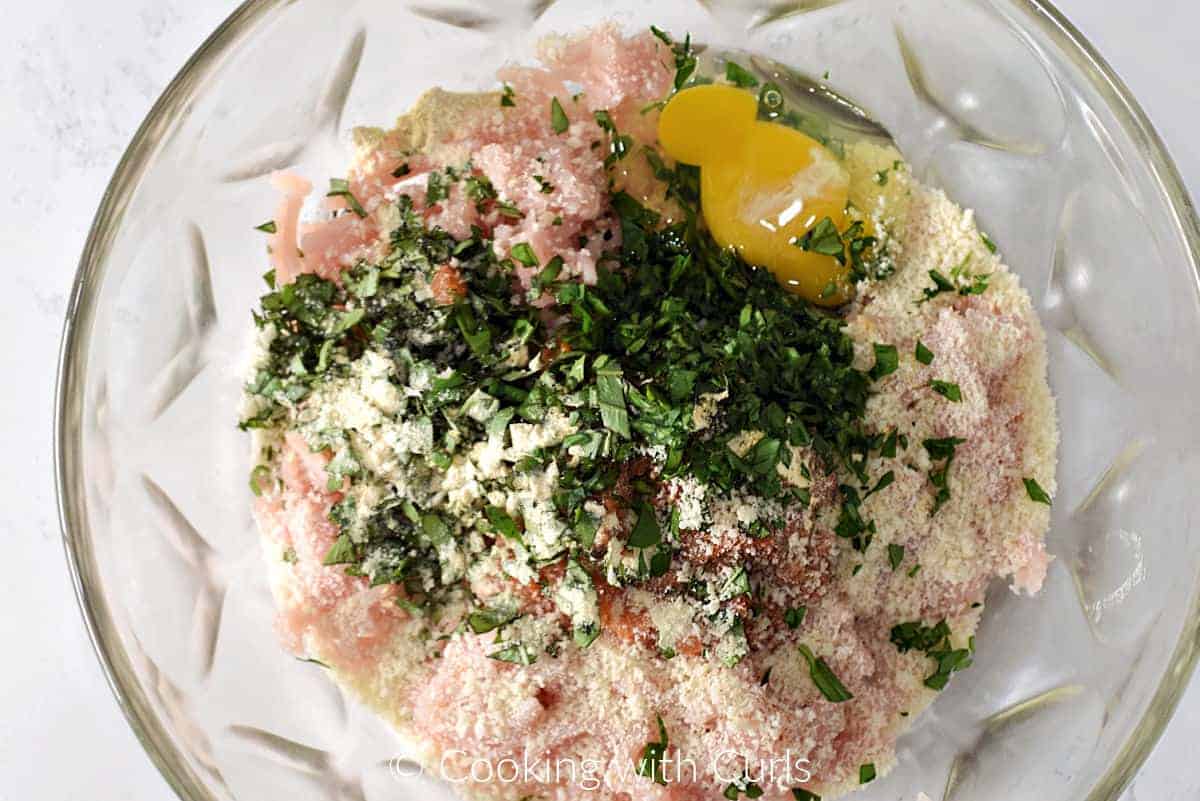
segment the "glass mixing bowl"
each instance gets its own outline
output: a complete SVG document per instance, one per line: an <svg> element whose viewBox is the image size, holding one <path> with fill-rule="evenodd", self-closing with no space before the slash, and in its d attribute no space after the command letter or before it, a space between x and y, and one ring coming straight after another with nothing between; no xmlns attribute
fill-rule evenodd
<svg viewBox="0 0 1200 801"><path fill-rule="evenodd" d="M1194 400L1200 387L1197 221L1174 167L1134 99L1082 37L1048 4L1034 0L708 0L650 3L635 0L338 0L258 0L245 4L204 44L162 96L130 146L103 200L80 266L66 324L58 400L57 461L63 531L84 615L117 698L151 758L183 799L450 799L453 792L413 773L395 736L310 665L289 657L277 644L264 568L250 514L249 445L234 423L264 258L262 236L251 229L275 208L265 174L286 165L318 180L345 170L349 126L390 121L428 87L484 88L497 65L526 55L537 36L612 18L630 28L658 25L712 44L760 53L830 82L890 129L921 177L973 209L1030 291L1048 331L1052 385L1059 399L1063 446L1050 549L1056 557L1043 593L1031 601L994 587L973 668L960 676L900 743L900 767L859 797L910 800L921 790L948 801L1116 799L1158 738L1192 671L1197 653L1200 453Z"/></svg>

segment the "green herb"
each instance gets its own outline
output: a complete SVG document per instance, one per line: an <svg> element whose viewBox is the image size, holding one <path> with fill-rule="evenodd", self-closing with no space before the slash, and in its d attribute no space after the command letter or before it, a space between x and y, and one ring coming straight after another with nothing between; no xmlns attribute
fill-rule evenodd
<svg viewBox="0 0 1200 801"><path fill-rule="evenodd" d="M485 514L492 527L503 536L511 540L522 542L523 538L520 529L506 511L496 506L488 505L485 509Z"/></svg>
<svg viewBox="0 0 1200 801"><path fill-rule="evenodd" d="M360 203L350 190L349 183L344 179L330 179L330 187L325 197L340 197L344 199L354 214L361 218L365 218L367 213Z"/></svg>
<svg viewBox="0 0 1200 801"><path fill-rule="evenodd" d="M540 192L544 194L550 194L555 191L555 187L547 180L543 176L535 174L532 177L535 182L539 185Z"/></svg>
<svg viewBox="0 0 1200 801"><path fill-rule="evenodd" d="M935 501L930 514L934 516L951 497L948 482L948 474L958 445L962 444L966 440L956 437L939 439L927 439L923 441L923 447L934 462L941 461L943 464L930 472L930 480L936 490Z"/></svg>
<svg viewBox="0 0 1200 801"><path fill-rule="evenodd" d="M358 559L355 545L348 535L342 533L327 552L322 563L327 566L356 563Z"/></svg>
<svg viewBox="0 0 1200 801"><path fill-rule="evenodd" d="M496 201L496 208L501 216L511 219L522 219L525 215L515 205L503 200Z"/></svg>
<svg viewBox="0 0 1200 801"><path fill-rule="evenodd" d="M902 623L892 627L890 638L901 654L913 650L921 651L936 662L936 671L924 680L925 686L938 691L945 687L953 673L968 668L971 664L971 654L974 646L964 649L954 649L949 641L951 633L947 621L943 620L933 626L927 626L918 621Z"/></svg>
<svg viewBox="0 0 1200 801"><path fill-rule="evenodd" d="M923 297L917 301L918 305L933 299L943 292L953 292L956 288L954 284L939 271L934 269L927 272L929 276L933 281L935 286L923 290Z"/></svg>
<svg viewBox="0 0 1200 801"><path fill-rule="evenodd" d="M818 221L814 226L795 242L796 246L803 250L833 257L843 262L845 258L845 246L841 236L831 218L827 216Z"/></svg>
<svg viewBox="0 0 1200 801"><path fill-rule="evenodd" d="M742 88L753 88L759 86L759 81L757 77L734 61L728 61L726 65L726 80L735 85Z"/></svg>
<svg viewBox="0 0 1200 801"><path fill-rule="evenodd" d="M962 394L958 384L935 379L932 379L928 385L936 392L952 402L961 402L962 398Z"/></svg>
<svg viewBox="0 0 1200 801"><path fill-rule="evenodd" d="M867 763L860 766L859 773L859 778L860 784L864 785L872 782L877 778L877 774L875 766L873 763Z"/></svg>
<svg viewBox="0 0 1200 801"><path fill-rule="evenodd" d="M497 661L505 662L522 666L528 666L536 663L536 655L531 652L524 644L516 643L488 655L490 658Z"/></svg>
<svg viewBox="0 0 1200 801"><path fill-rule="evenodd" d="M478 610L468 615L467 624L475 634L484 634L500 628L513 621L516 617L515 613L509 610Z"/></svg>
<svg viewBox="0 0 1200 801"><path fill-rule="evenodd" d="M391 175L395 178L403 178L411 173L411 166L406 162L401 164L392 171Z"/></svg>
<svg viewBox="0 0 1200 801"><path fill-rule="evenodd" d="M918 339L915 350L915 357L918 362L925 365L930 365L934 358L934 354Z"/></svg>
<svg viewBox="0 0 1200 801"><path fill-rule="evenodd" d="M551 102L551 126L554 132L560 135L566 133L569 128L570 124L569 120L559 100L556 96Z"/></svg>
<svg viewBox="0 0 1200 801"><path fill-rule="evenodd" d="M905 554L905 547L897 544L888 544L888 560L892 570L898 569L904 558Z"/></svg>
<svg viewBox="0 0 1200 801"><path fill-rule="evenodd" d="M627 542L630 547L643 549L657 545L662 541L661 531L653 507L646 503L639 505L637 520Z"/></svg>
<svg viewBox="0 0 1200 801"><path fill-rule="evenodd" d="M723 793L723 797L732 801L736 801L743 795L749 799L756 799L761 797L764 793L763 789L757 784L748 780L748 776L739 781L729 784Z"/></svg>
<svg viewBox="0 0 1200 801"><path fill-rule="evenodd" d="M271 478L271 471L269 467L265 465L258 465L250 472L249 485L252 492L256 497L260 497L263 493L263 484Z"/></svg>
<svg viewBox="0 0 1200 801"><path fill-rule="evenodd" d="M608 134L610 144L609 153L604 162L606 167L611 167L615 162L625 158L634 144L632 137L620 134L608 110L596 110L594 114L594 119L599 127ZM653 151L647 150L647 154Z"/></svg>
<svg viewBox="0 0 1200 801"><path fill-rule="evenodd" d="M801 788L792 789L792 793L796 801L822 801L821 796Z"/></svg>
<svg viewBox="0 0 1200 801"><path fill-rule="evenodd" d="M810 677L823 696L829 701L838 703L850 700L853 696L838 679L823 659L816 657L808 646L801 644L799 648L802 655L808 663L810 672Z"/></svg>
<svg viewBox="0 0 1200 801"><path fill-rule="evenodd" d="M1044 490L1036 480L1031 478L1025 478L1023 481L1029 497L1032 501L1044 504L1048 506L1052 505L1052 500L1048 493Z"/></svg>
<svg viewBox="0 0 1200 801"><path fill-rule="evenodd" d="M668 781L663 763L669 746L669 740L666 728L661 716L656 716L659 738L658 742L649 742L645 746L637 766L637 774L642 777L648 778L658 784L666 786Z"/></svg>
<svg viewBox="0 0 1200 801"><path fill-rule="evenodd" d="M805 606L799 606L794 608L790 608L784 612L784 620L789 629L795 630L801 626L805 618L807 610Z"/></svg>
<svg viewBox="0 0 1200 801"><path fill-rule="evenodd" d="M918 572L922 569L920 564L916 564L908 571L907 576L910 578L915 577Z"/></svg>
<svg viewBox="0 0 1200 801"><path fill-rule="evenodd" d="M535 267L539 266L539 261L531 246L527 243L518 243L512 247L510 256L522 264L529 267Z"/></svg>
<svg viewBox="0 0 1200 801"><path fill-rule="evenodd" d="M995 254L998 252L998 247L992 239L987 234L981 233L980 236L985 246L989 251L990 253Z"/></svg>
<svg viewBox="0 0 1200 801"><path fill-rule="evenodd" d="M877 343L873 345L875 359L875 363L870 373L873 380L877 381L884 377L893 373L899 368L899 357L897 349L894 345L882 345Z"/></svg>
<svg viewBox="0 0 1200 801"><path fill-rule="evenodd" d="M886 186L889 179L889 170L885 169L874 173L874 179L875 183L880 186Z"/></svg>
<svg viewBox="0 0 1200 801"><path fill-rule="evenodd" d="M889 470L879 478L875 485L862 497L866 498L882 490L894 483L895 477L894 471Z"/></svg>
<svg viewBox="0 0 1200 801"><path fill-rule="evenodd" d="M676 43L668 33L651 25L651 32L661 41L670 48L675 58L676 72L673 83L674 90L678 91L683 88L696 70L698 61L692 48L689 34L682 43Z"/></svg>
<svg viewBox="0 0 1200 801"><path fill-rule="evenodd" d="M275 220L270 220L255 227L255 230L269 234L277 234L277 226Z"/></svg>
<svg viewBox="0 0 1200 801"><path fill-rule="evenodd" d="M506 83L503 86L499 103L501 107L515 107L515 93L513 87Z"/></svg>

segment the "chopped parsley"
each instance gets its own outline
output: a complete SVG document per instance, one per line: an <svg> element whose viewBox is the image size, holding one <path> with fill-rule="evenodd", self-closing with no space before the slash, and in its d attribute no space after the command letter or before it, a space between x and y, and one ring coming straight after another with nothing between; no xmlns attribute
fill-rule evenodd
<svg viewBox="0 0 1200 801"><path fill-rule="evenodd" d="M899 357L897 349L894 345L882 345L877 343L873 346L875 358L875 363L871 371L871 377L876 381L895 372L899 365Z"/></svg>
<svg viewBox="0 0 1200 801"><path fill-rule="evenodd" d="M872 782L877 778L876 768L874 763L867 763L860 766L859 773L859 779L861 786Z"/></svg>
<svg viewBox="0 0 1200 801"><path fill-rule="evenodd" d="M793 797L797 801L822 801L821 796L802 788L796 788L792 790Z"/></svg>
<svg viewBox="0 0 1200 801"><path fill-rule="evenodd" d="M928 626L918 621L901 623L892 628L890 638L900 653L905 653L914 650L923 652L936 663L936 670L923 681L926 687L940 691L946 686L952 674L971 666L974 640L970 640L967 648L957 649L951 645L951 632L945 620L932 626Z"/></svg>
<svg viewBox="0 0 1200 801"><path fill-rule="evenodd" d="M555 133L560 135L566 133L570 126L570 122L558 98L554 97L551 102L551 125L552 129Z"/></svg>
<svg viewBox="0 0 1200 801"><path fill-rule="evenodd" d="M891 569L894 571L900 567L905 555L905 547L897 544L889 544L887 549L888 553L888 559Z"/></svg>
<svg viewBox="0 0 1200 801"><path fill-rule="evenodd" d="M930 388L940 395L952 402L961 402L962 398L961 390L958 384L941 380L933 379L929 383Z"/></svg>
<svg viewBox="0 0 1200 801"><path fill-rule="evenodd" d="M656 783L664 786L668 785L668 778L665 772L664 762L669 746L669 737L664 723L661 716L656 716L659 740L647 743L644 748L640 759L637 765L637 774L642 777L650 779Z"/></svg>
<svg viewBox="0 0 1200 801"><path fill-rule="evenodd" d="M747 777L743 777L740 781L730 783L723 792L723 798L733 801L738 801L738 799L744 795L747 799L756 799L761 797L764 793L763 789L756 783L749 781Z"/></svg>
<svg viewBox="0 0 1200 801"><path fill-rule="evenodd" d="M269 234L273 234L277 233L277 226L275 220L270 220L255 227L255 230Z"/></svg>
<svg viewBox="0 0 1200 801"><path fill-rule="evenodd" d="M785 611L784 616L784 620L789 629L795 630L801 626L805 618L807 610L805 606L798 606Z"/></svg>
<svg viewBox="0 0 1200 801"><path fill-rule="evenodd" d="M513 87L506 83L503 86L499 103L501 107L513 107L516 105L515 100L515 93Z"/></svg>
<svg viewBox="0 0 1200 801"><path fill-rule="evenodd" d="M1023 482L1027 492L1028 496L1032 501L1050 506L1052 505L1052 500L1048 493L1044 490L1036 480L1032 478L1024 478Z"/></svg>
<svg viewBox="0 0 1200 801"><path fill-rule="evenodd" d="M931 351L918 339L915 349L915 359L923 365L930 365L933 361L935 357L932 351Z"/></svg>
<svg viewBox="0 0 1200 801"><path fill-rule="evenodd" d="M832 671L824 660L816 656L806 645L802 644L798 648L809 666L810 676L815 685L826 700L837 703L851 700L853 696Z"/></svg>
<svg viewBox="0 0 1200 801"><path fill-rule="evenodd" d="M343 198L354 214L361 218L365 218L367 213L350 189L348 181L335 178L330 180L330 187L325 197L338 197Z"/></svg>
<svg viewBox="0 0 1200 801"><path fill-rule="evenodd" d="M674 56L676 72L673 83L674 90L679 91L684 87L695 72L698 65L698 60L692 48L690 35L686 36L682 43L675 42L669 34L661 29L651 25L652 34L669 48Z"/></svg>
<svg viewBox="0 0 1200 801"><path fill-rule="evenodd" d="M726 64L725 76L727 81L741 88L754 88L758 86L760 82L755 75L737 63L729 60Z"/></svg>
<svg viewBox="0 0 1200 801"><path fill-rule="evenodd" d="M955 437L937 439L927 439L923 441L923 446L933 462L941 462L940 467L936 467L929 473L930 481L936 490L934 505L929 515L934 516L951 497L948 481L948 473L954 458L957 446L966 440Z"/></svg>

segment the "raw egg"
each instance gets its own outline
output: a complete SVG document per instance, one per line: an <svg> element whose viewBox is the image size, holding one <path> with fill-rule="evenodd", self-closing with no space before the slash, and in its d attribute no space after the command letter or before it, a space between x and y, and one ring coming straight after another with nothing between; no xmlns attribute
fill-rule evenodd
<svg viewBox="0 0 1200 801"><path fill-rule="evenodd" d="M705 223L719 245L736 249L747 262L770 269L782 284L815 304L835 307L850 299L849 269L832 256L802 249L797 242L827 217L840 232L849 227L846 212L849 193L849 175L834 154L812 138L783 124L757 120L758 103L755 95L730 85L703 85L681 91L668 102L659 120L659 141L667 155L680 162L700 166L702 210Z"/></svg>

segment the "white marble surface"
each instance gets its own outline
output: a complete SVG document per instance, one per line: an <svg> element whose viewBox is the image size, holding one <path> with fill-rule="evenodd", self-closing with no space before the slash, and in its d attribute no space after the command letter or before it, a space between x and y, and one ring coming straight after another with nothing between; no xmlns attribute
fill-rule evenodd
<svg viewBox="0 0 1200 801"><path fill-rule="evenodd" d="M0 531L2 535L0 641L6 643L0 664L0 801L55 799L98 801L165 799L172 797L125 724L92 655L68 581L54 508L51 454L51 416L54 372L63 310L85 234L102 191L127 141L162 88L193 50L235 5L231 0L42 0L36 3L6 3L0 35L0 240L10 300L0 317L0 371L6 386L0 394L0 435L8 456L0 462ZM1200 195L1200 80L1200 4L1194 0L1061 0L1060 5L1127 80L1168 142L1194 194ZM1193 801L1200 798L1200 764L1191 756L1200 730L1200 690L1194 686L1130 792L1130 801Z"/></svg>

